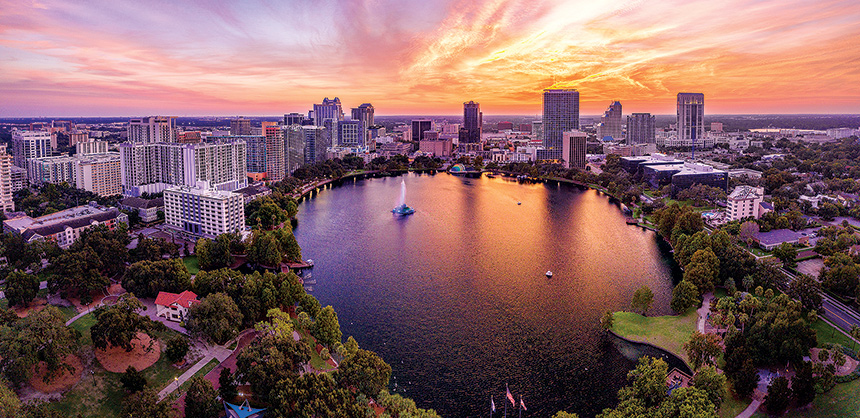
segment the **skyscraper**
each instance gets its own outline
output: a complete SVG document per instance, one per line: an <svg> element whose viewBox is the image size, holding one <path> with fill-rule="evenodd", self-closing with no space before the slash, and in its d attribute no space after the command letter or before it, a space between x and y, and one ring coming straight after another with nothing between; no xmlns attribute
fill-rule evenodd
<svg viewBox="0 0 860 418"><path fill-rule="evenodd" d="M284 148L285 144L284 137L284 133L281 126L268 126L265 128L266 168L266 178L270 181L278 181L283 180L286 171L285 166L285 157Z"/></svg>
<svg viewBox="0 0 860 418"><path fill-rule="evenodd" d="M622 104L618 101L614 101L604 113L598 126L597 131L597 135L598 139L603 139L607 137L611 137L614 139L618 139L622 138Z"/></svg>
<svg viewBox="0 0 860 418"><path fill-rule="evenodd" d="M358 120L350 120L348 121L344 121L338 124L337 127L338 146L343 147L347 147L364 146L366 143L366 131L361 130L362 122Z"/></svg>
<svg viewBox="0 0 860 418"><path fill-rule="evenodd" d="M301 125L305 119L303 114L292 112L294 113L284 114L284 125L288 126L293 125Z"/></svg>
<svg viewBox="0 0 860 418"><path fill-rule="evenodd" d="M27 169L27 159L40 158L49 155L51 136L51 132L45 131L27 131L13 130L12 135L12 146L13 164L18 167Z"/></svg>
<svg viewBox="0 0 860 418"><path fill-rule="evenodd" d="M690 145L695 147L696 142L704 139L704 95L701 93L678 93L677 98L677 128L679 141L686 144L689 140Z"/></svg>
<svg viewBox="0 0 860 418"><path fill-rule="evenodd" d="M480 109L480 104L473 101L470 101L463 104L464 108L464 118L463 129L465 129L463 137L459 138L459 143L478 143L481 141L482 129L482 113Z"/></svg>
<svg viewBox="0 0 860 418"><path fill-rule="evenodd" d="M313 113L314 121L316 126L324 126L325 120L331 120L336 123L343 120L343 112L340 100L337 96L332 101L326 97L321 104L313 104Z"/></svg>
<svg viewBox="0 0 860 418"><path fill-rule="evenodd" d="M587 146L586 141L587 137L587 133L577 130L563 132L562 157L561 159L564 160L564 168L572 168L585 169L586 163L586 156Z"/></svg>
<svg viewBox="0 0 860 418"><path fill-rule="evenodd" d="M299 125L290 125L285 127L285 131L284 134L287 153L286 160L286 166L287 174L291 175L294 171L305 163L305 130L303 126ZM308 125L309 129L312 126Z"/></svg>
<svg viewBox="0 0 860 418"><path fill-rule="evenodd" d="M175 116L151 116L144 118L130 119L128 127L128 141L133 142L153 143L160 142L175 142L176 138L176 131Z"/></svg>
<svg viewBox="0 0 860 418"><path fill-rule="evenodd" d="M561 159L564 132L579 129L579 92L574 89L544 89L543 94L543 140L544 150L542 159Z"/></svg>
<svg viewBox="0 0 860 418"><path fill-rule="evenodd" d="M430 120L413 120L411 128L411 140L416 142L424 139L424 132L428 131L433 129L433 122Z"/></svg>
<svg viewBox="0 0 860 418"><path fill-rule="evenodd" d="M320 126L302 126L302 130L304 135L304 164L313 164L313 163L325 160L326 147L325 128Z"/></svg>
<svg viewBox="0 0 860 418"><path fill-rule="evenodd" d="M655 117L648 113L634 113L627 117L627 128L626 145L647 144L656 143L655 132Z"/></svg>
<svg viewBox="0 0 860 418"><path fill-rule="evenodd" d="M12 179L12 156L6 153L6 145L0 145L0 209L4 212L14 212L14 203L12 195L13 190Z"/></svg>
<svg viewBox="0 0 860 418"><path fill-rule="evenodd" d="M369 143L370 138L368 130L371 126L374 126L374 107L369 103L362 103L359 107L351 109L351 114L352 120L359 121L360 126L359 127L363 137L362 145Z"/></svg>
<svg viewBox="0 0 860 418"><path fill-rule="evenodd" d="M247 135L252 135L251 125L251 121L247 119L243 118L238 118L230 121L230 133L232 136Z"/></svg>

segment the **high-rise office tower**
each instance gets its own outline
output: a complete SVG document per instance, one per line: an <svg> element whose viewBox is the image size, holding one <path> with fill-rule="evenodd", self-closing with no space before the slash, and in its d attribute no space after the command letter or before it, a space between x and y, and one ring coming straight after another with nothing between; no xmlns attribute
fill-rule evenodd
<svg viewBox="0 0 860 418"><path fill-rule="evenodd" d="M176 142L176 116L152 116L144 118L130 119L128 127L128 141L133 142L151 143L164 142Z"/></svg>
<svg viewBox="0 0 860 418"><path fill-rule="evenodd" d="M268 126L265 128L266 168L266 179L270 181L279 181L283 179L286 171L285 166L285 155L284 148L285 144L284 137L284 132L281 126Z"/></svg>
<svg viewBox="0 0 860 418"><path fill-rule="evenodd" d="M316 126L324 126L326 120L332 120L336 123L343 120L343 112L340 100L337 96L332 101L326 97L321 104L313 104L313 117Z"/></svg>
<svg viewBox="0 0 860 418"><path fill-rule="evenodd" d="M696 142L704 139L704 94L700 93L678 93L677 98L677 124L678 138L683 144L688 142L695 147Z"/></svg>
<svg viewBox="0 0 860 418"><path fill-rule="evenodd" d="M13 164L18 167L27 169L27 159L41 158L49 155L50 151L51 132L47 131L27 131L13 130L12 135L12 146Z"/></svg>
<svg viewBox="0 0 860 418"><path fill-rule="evenodd" d="M579 129L579 92L574 89L544 89L543 94L543 135L544 155L545 159L560 159L562 151L563 132Z"/></svg>
<svg viewBox="0 0 860 418"><path fill-rule="evenodd" d="M649 113L634 113L627 117L627 127L626 144L628 145L656 143L655 131L655 117Z"/></svg>
<svg viewBox="0 0 860 418"><path fill-rule="evenodd" d="M293 125L301 125L305 119L304 115L298 113L292 112L294 113L284 114L284 125L288 126Z"/></svg>
<svg viewBox="0 0 860 418"><path fill-rule="evenodd" d="M586 163L586 156L587 146L586 141L587 137L587 133L577 130L563 132L562 157L565 168L572 168L585 169Z"/></svg>
<svg viewBox="0 0 860 418"><path fill-rule="evenodd" d="M424 132L428 131L433 130L433 121L429 120L413 120L411 123L411 141L419 141L424 139Z"/></svg>
<svg viewBox="0 0 860 418"><path fill-rule="evenodd" d="M366 143L366 132L362 130L362 122L358 120L350 120L338 123L337 128L338 146L343 147L347 147L364 146Z"/></svg>
<svg viewBox="0 0 860 418"><path fill-rule="evenodd" d="M374 107L369 103L362 103L359 107L351 109L351 116L353 120L359 121L360 125L359 128L364 138L362 146L368 143L370 139L368 129L372 126L374 126Z"/></svg>
<svg viewBox="0 0 860 418"><path fill-rule="evenodd" d="M477 143L481 142L482 127L483 123L482 118L482 113L480 109L480 104L473 101L464 102L464 117L463 128L465 129L464 136L458 139L460 143Z"/></svg>
<svg viewBox="0 0 860 418"><path fill-rule="evenodd" d="M598 126L597 131L597 136L599 139L603 139L607 137L611 137L614 139L618 139L622 138L622 104L618 101L614 101L604 113Z"/></svg>
<svg viewBox="0 0 860 418"><path fill-rule="evenodd" d="M230 121L230 133L232 136L245 135L252 135L251 121L247 119L243 118L238 118Z"/></svg>

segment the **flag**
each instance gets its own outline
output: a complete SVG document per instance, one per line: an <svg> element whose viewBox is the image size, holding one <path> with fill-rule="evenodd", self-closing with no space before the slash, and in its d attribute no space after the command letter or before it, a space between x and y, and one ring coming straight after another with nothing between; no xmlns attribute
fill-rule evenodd
<svg viewBox="0 0 860 418"><path fill-rule="evenodd" d="M527 410L526 406L525 406L521 395L520 401L520 405L523 410Z"/></svg>
<svg viewBox="0 0 860 418"><path fill-rule="evenodd" d="M495 412L496 410L496 408L491 394L491 412Z"/></svg>
<svg viewBox="0 0 860 418"><path fill-rule="evenodd" d="M509 390L509 389L506 383L506 396L508 400L512 403L512 406L516 406L516 403L514 398Z"/></svg>

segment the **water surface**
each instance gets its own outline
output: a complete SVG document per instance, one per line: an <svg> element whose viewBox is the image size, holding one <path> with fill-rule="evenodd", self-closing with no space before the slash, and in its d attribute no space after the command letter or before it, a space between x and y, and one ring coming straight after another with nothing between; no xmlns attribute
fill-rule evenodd
<svg viewBox="0 0 860 418"><path fill-rule="evenodd" d="M518 399L521 394L528 409L522 416L546 417L562 409L588 417L615 403L615 397L635 359L617 348L598 326L601 312L626 308L635 289L647 284L656 295L651 314L668 314L673 280L672 266L655 233L625 224L620 208L599 192L563 185L522 184L506 179L467 179L445 174L408 176L348 181L320 192L301 203L295 232L305 258L315 259L313 294L324 304L336 308L344 336L353 335L362 347L378 352L393 367L392 390L415 399L420 407L433 408L447 417L489 416L489 397L493 393L501 417L505 382ZM406 202L418 212L408 217L394 217L389 211L399 202L402 180L406 180ZM549 269L555 274L549 280L544 274Z"/></svg>

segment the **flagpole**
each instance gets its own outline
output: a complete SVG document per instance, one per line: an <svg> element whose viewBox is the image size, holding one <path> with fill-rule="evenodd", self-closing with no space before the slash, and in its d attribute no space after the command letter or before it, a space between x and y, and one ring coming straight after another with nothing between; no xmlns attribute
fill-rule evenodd
<svg viewBox="0 0 860 418"><path fill-rule="evenodd" d="M506 413L506 409L507 399L505 399L505 402L503 402L505 406L504 411L504 416L505 418L507 417ZM509 391L507 383L506 384L506 394Z"/></svg>
<svg viewBox="0 0 860 418"><path fill-rule="evenodd" d="M522 394L520 397L520 404L518 408L519 412L519 418L521 418L522 406Z"/></svg>

